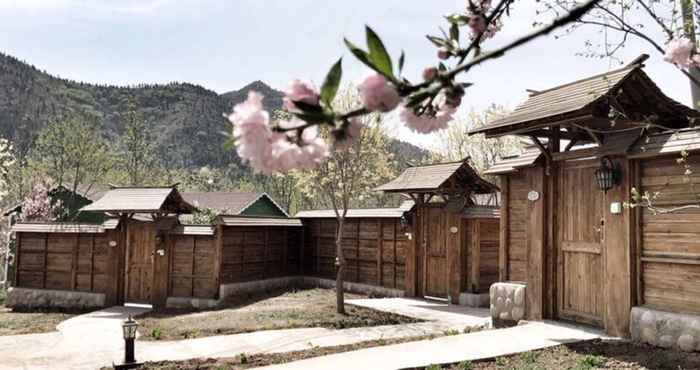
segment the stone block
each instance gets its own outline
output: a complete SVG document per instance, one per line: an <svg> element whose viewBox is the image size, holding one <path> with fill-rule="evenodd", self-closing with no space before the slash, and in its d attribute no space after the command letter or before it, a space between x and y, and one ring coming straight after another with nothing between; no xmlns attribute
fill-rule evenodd
<svg viewBox="0 0 700 370"><path fill-rule="evenodd" d="M630 332L632 340L637 342L644 343L665 348L676 348L687 352L696 351L700 351L700 316L662 311L653 309L646 307L633 307L631 313L630 328Z"/></svg>
<svg viewBox="0 0 700 370"><path fill-rule="evenodd" d="M51 308L78 309L97 309L105 306L105 294L99 293L68 291L44 289L37 289L13 287L8 290L5 306L10 308L17 309L26 309L30 310L34 309Z"/></svg>
<svg viewBox="0 0 700 370"><path fill-rule="evenodd" d="M526 301L525 297L526 291L526 285L521 283L494 283L489 290L490 295L491 315L494 327L498 328L503 327L515 326L521 320L525 317L526 307Z"/></svg>

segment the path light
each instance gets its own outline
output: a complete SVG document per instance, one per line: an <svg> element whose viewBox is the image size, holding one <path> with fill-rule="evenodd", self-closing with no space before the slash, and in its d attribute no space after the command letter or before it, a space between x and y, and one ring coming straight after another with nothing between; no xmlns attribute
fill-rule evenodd
<svg viewBox="0 0 700 370"><path fill-rule="evenodd" d="M618 166L614 164L608 156L601 157L601 164L599 168L595 172L595 179L600 190L607 192L607 191L611 189L618 184L620 177L620 170Z"/></svg>
<svg viewBox="0 0 700 370"><path fill-rule="evenodd" d="M130 369L135 368L140 365L136 363L135 356L134 346L137 330L139 325L132 317L130 314L127 319L122 324L123 336L125 343L124 365L115 366L115 369Z"/></svg>

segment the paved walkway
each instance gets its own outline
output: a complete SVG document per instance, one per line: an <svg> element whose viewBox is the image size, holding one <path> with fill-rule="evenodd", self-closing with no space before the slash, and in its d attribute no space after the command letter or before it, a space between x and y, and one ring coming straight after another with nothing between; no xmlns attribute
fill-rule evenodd
<svg viewBox="0 0 700 370"><path fill-rule="evenodd" d="M551 322L532 322L512 328L478 332L460 335L442 337L431 340L413 342L365 349L303 360L280 365L258 368L262 370L354 370L358 369L391 370L428 366L432 364L451 363L488 358L538 349L600 337L602 334L598 331Z"/></svg>
<svg viewBox="0 0 700 370"><path fill-rule="evenodd" d="M442 333L447 330L463 331L467 327L483 325L489 321L487 310L470 308L412 299L389 298L352 300L348 303L425 319L422 323L336 330L321 328L275 330L165 342L136 342L136 356L139 361L179 360L201 357L230 357L241 354L285 352L320 347L351 344L363 341ZM50 333L0 337L0 369L94 369L120 362L123 355L121 323L129 314L136 315L147 309L130 307L114 307L65 320L58 327L58 332ZM388 369L408 362L415 363L421 359L427 362L451 362L456 357L489 356L543 347L561 341L593 338L597 334L554 324L533 323L506 331L491 331L441 338L415 345L410 343L345 353L350 361L344 364L356 369L359 363L353 357L371 356ZM305 368L329 369L328 358L334 362L334 355L313 360L301 361ZM367 368L378 369L380 364L363 362ZM340 364L333 362L332 367L337 368ZM294 362L289 369L296 369Z"/></svg>
<svg viewBox="0 0 700 370"><path fill-rule="evenodd" d="M241 353L267 353L303 350L318 346L324 347L350 344L368 340L384 339L442 333L447 330L461 331L468 327L482 325L488 322L488 310L477 309L410 299L367 299L363 300L350 300L346 303L389 311L429 321L419 323L336 330L323 328L314 328L275 330L165 342L136 342L136 356L139 361L179 360L201 357L231 357ZM130 314L135 315L145 312L144 308L118 306L74 317L57 325L58 332L0 337L0 369L94 369L120 362L123 355L123 343L120 323Z"/></svg>

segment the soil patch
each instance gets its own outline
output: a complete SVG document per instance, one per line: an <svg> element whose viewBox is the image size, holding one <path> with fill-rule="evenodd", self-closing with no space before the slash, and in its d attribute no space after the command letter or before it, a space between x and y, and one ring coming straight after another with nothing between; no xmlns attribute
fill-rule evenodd
<svg viewBox="0 0 700 370"><path fill-rule="evenodd" d="M83 311L42 310L25 312L19 311L14 311L4 306L0 305L0 336L43 333L56 331L56 327L59 323L79 314L86 313Z"/></svg>
<svg viewBox="0 0 700 370"><path fill-rule="evenodd" d="M337 329L411 323L421 321L413 318L346 304L346 315L337 314L335 304L335 291L330 289L308 289L295 291L281 291L237 297L227 301L223 306L216 309L203 311L176 309L164 309L149 312L136 318L140 325L141 340L174 340L241 333L265 330L316 327L321 327ZM366 298L366 296L346 293L346 299Z"/></svg>

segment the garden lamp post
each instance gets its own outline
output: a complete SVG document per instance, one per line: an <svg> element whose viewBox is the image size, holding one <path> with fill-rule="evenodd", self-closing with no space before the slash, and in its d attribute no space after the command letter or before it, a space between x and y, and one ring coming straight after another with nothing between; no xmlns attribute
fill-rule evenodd
<svg viewBox="0 0 700 370"><path fill-rule="evenodd" d="M125 347L124 364L127 365L136 363L134 349L134 344L138 326L138 323L129 315L127 319L123 322L122 326L123 332L123 336L125 343Z"/></svg>

